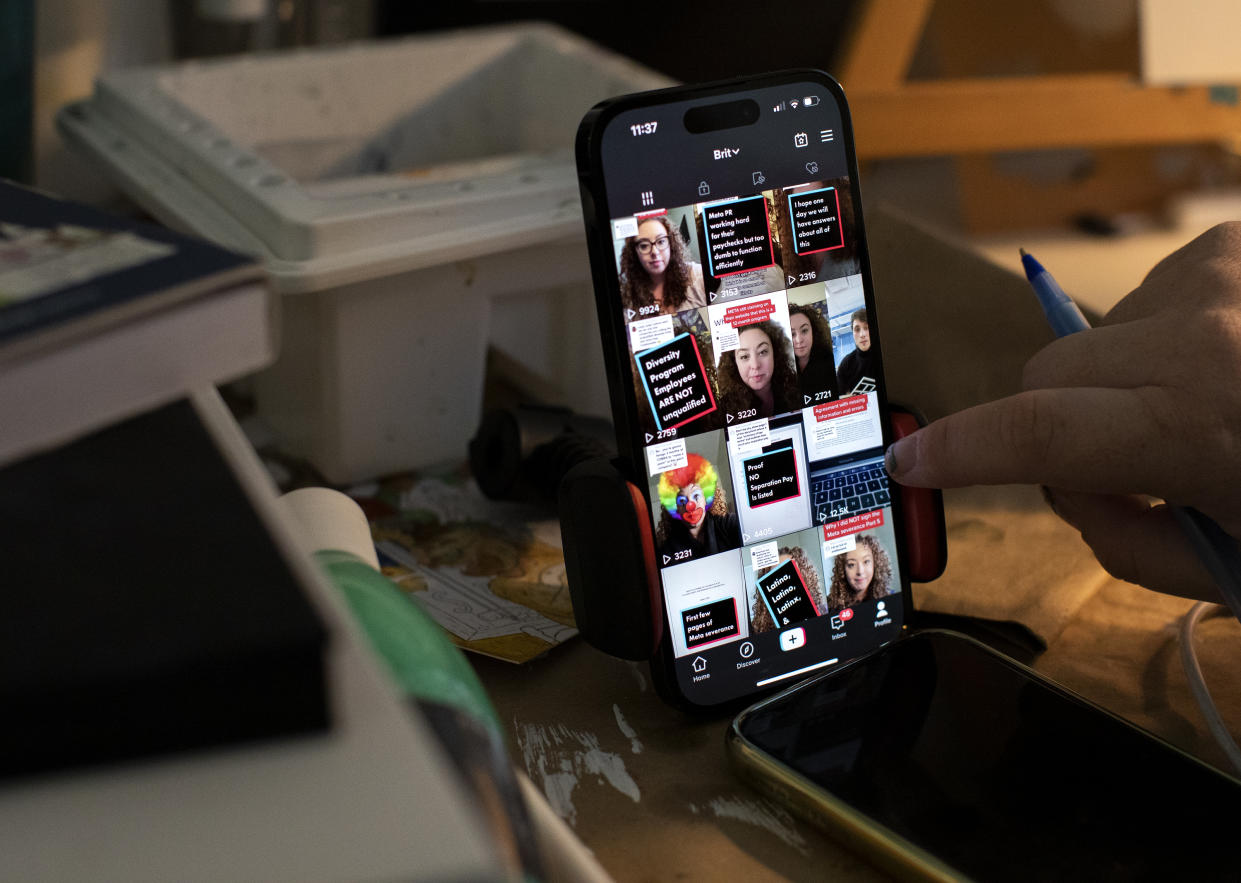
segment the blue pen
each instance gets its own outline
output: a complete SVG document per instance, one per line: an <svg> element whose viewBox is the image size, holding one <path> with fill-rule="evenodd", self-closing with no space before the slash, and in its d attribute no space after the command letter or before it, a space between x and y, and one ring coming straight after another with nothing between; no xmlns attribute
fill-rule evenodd
<svg viewBox="0 0 1241 883"><path fill-rule="evenodd" d="M1241 545L1212 519L1194 508L1169 504L1170 511L1209 573L1234 616L1241 620ZM1090 329L1090 325L1077 306L1045 268L1023 249L1019 249L1024 271L1038 298L1053 332L1059 337Z"/></svg>
<svg viewBox="0 0 1241 883"><path fill-rule="evenodd" d="M1032 256L1020 248L1022 264L1028 279L1038 298L1053 331L1058 338L1077 332L1090 329L1090 325L1076 304L1064 291L1048 271Z"/></svg>

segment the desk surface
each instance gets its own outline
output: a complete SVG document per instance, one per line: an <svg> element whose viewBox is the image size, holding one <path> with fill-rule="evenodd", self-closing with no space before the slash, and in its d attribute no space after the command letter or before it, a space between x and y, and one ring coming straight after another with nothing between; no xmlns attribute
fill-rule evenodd
<svg viewBox="0 0 1241 883"><path fill-rule="evenodd" d="M723 738L728 719L692 720L664 705L654 693L645 665L611 659L576 640L521 668L481 658L476 664L510 730L516 759L617 881L660 879L885 879L884 875L834 841L739 783L727 767ZM1218 766L1226 764L1193 703L1177 655L1174 622L1191 604L1113 580L1101 570L1075 531L1052 516L1034 488L1009 486L947 492L949 568L936 583L913 586L914 604L921 609L1022 621L1050 645L1034 667L1075 691ZM931 418L1017 390L1023 360L1051 337L1023 281L882 211L870 211L868 221L892 398L920 406ZM1241 733L1241 677L1235 673L1241 626L1230 619L1209 619L1200 627L1198 649L1203 669L1227 724Z"/></svg>
<svg viewBox="0 0 1241 883"><path fill-rule="evenodd" d="M646 665L610 658L576 640L521 668L485 659L476 663L510 732L515 759L617 881L661 879L885 879L884 875L814 828L739 783L728 768L723 737L728 719L694 720L664 705L653 691ZM1032 602L1026 621L1038 621L1050 647L1034 667L1073 690L1223 769L1225 758L1207 734L1180 667L1173 623L1191 604L1110 579L1097 569L1079 568L1074 590L1049 593ZM1006 526L1024 520L1037 521L1048 535L1065 532L1064 544L1081 542L1050 513L1029 508L1024 489L1007 488L1015 505L1011 511L998 504L1003 493L981 501L971 491L949 495L948 518L953 547L1002 542ZM1241 680L1234 670L1241 627L1229 618L1207 619L1199 628L1198 652L1209 684L1231 730L1241 733ZM961 612L970 603L936 604L941 586L984 598L975 611L988 616L1007 606L1019 606L1015 594L988 605L982 581L957 569L930 587L913 587L919 604ZM1034 581L1014 572L1014 580L992 583L995 593L1020 592ZM1026 555L1027 545L1007 544L1007 564Z"/></svg>

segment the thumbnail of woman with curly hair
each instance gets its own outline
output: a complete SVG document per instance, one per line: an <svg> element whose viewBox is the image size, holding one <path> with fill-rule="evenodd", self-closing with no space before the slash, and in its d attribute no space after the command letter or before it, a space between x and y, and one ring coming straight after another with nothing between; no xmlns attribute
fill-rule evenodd
<svg viewBox="0 0 1241 883"><path fill-rule="evenodd" d="M737 548L741 543L738 515L729 511L725 493L715 466L704 457L690 452L685 466L661 473L657 489L659 501L662 509L656 531L657 552L676 561L686 556L676 554L689 551L691 559Z"/></svg>
<svg viewBox="0 0 1241 883"><path fill-rule="evenodd" d="M828 610L817 567L812 564L810 558L801 546L787 547L778 548L778 564L756 571L755 578L759 579L778 566L791 558L795 561L817 610L822 614ZM776 626L767 607L756 591L753 601L750 616L752 633L758 633L773 630Z"/></svg>
<svg viewBox="0 0 1241 883"><path fill-rule="evenodd" d="M840 554L835 557L828 596L828 608L834 610L849 607L865 601L886 597L891 591L890 586L893 570L890 557L876 537L867 534L857 536L855 549Z"/></svg>
<svg viewBox="0 0 1241 883"><path fill-rule="evenodd" d="M719 396L724 412L734 414L753 409L756 417L769 417L799 409L801 401L789 338L781 326L770 319L738 328L738 345L736 350L725 352L720 358L717 374Z"/></svg>
<svg viewBox="0 0 1241 883"><path fill-rule="evenodd" d="M827 322L818 310L811 306L790 305L789 313L793 350L801 389L804 395L814 396L817 392L830 392L833 398L838 397L837 378L834 362L830 329Z"/></svg>
<svg viewBox="0 0 1241 883"><path fill-rule="evenodd" d="M637 235L627 238L620 255L619 278L623 304L643 317L652 315L651 306L656 307L659 314L673 314L679 311L706 306L707 302L701 264L690 259L683 242L667 216L647 218L639 225Z"/></svg>

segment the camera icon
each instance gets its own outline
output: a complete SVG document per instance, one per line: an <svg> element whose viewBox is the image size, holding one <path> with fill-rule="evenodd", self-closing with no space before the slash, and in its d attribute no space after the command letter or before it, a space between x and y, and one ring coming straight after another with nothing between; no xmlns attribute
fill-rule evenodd
<svg viewBox="0 0 1241 883"><path fill-rule="evenodd" d="M794 134L793 138L794 148L803 148L808 146L808 135L804 132L799 132Z"/></svg>

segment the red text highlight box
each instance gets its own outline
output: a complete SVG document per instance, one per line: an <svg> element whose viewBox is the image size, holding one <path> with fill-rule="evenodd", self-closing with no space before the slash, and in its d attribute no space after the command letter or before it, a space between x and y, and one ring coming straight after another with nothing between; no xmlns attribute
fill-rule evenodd
<svg viewBox="0 0 1241 883"><path fill-rule="evenodd" d="M734 328L742 327L764 321L777 311L775 305L770 299L761 301L728 307L725 311L724 316L725 321Z"/></svg>
<svg viewBox="0 0 1241 883"><path fill-rule="evenodd" d="M884 522L884 510L881 509L846 518L823 527L825 541L848 535L856 534L882 526Z"/></svg>
<svg viewBox="0 0 1241 883"><path fill-rule="evenodd" d="M814 406L815 419L819 422L865 412L869 405L869 397L865 395L857 395Z"/></svg>

